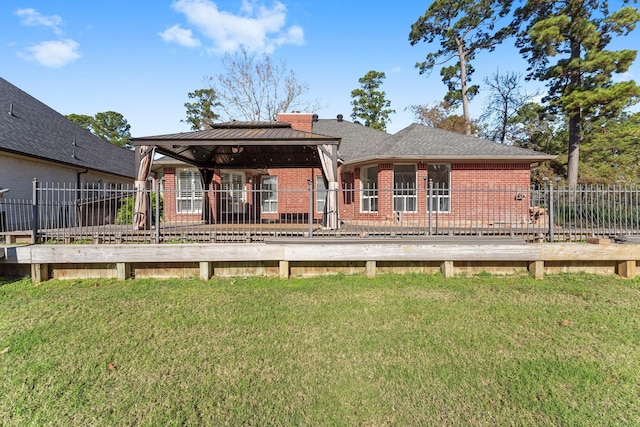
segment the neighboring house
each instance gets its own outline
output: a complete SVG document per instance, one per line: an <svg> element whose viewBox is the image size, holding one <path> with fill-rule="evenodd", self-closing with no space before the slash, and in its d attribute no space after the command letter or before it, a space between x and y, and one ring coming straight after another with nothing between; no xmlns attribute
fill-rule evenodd
<svg viewBox="0 0 640 427"><path fill-rule="evenodd" d="M44 183L85 188L99 185L103 188L117 188L124 184L132 184L135 176L135 157L133 152L114 145L96 136L0 77L0 188L10 189L4 197L14 199L32 199L32 183L34 179Z"/></svg>
<svg viewBox="0 0 640 427"><path fill-rule="evenodd" d="M278 121L290 123L293 129L341 139L338 152L340 157L338 207L340 220L401 221L408 223L413 219L424 218L429 211L428 200L431 200L431 211L451 220L509 222L529 220L531 203L529 194L531 167L554 156L415 124L393 135L343 120L342 116L329 120L305 113L281 114ZM214 207L212 221L243 220L260 221L304 219L309 211L309 199L305 193L311 181L314 191L314 219L322 219L326 193L322 168L215 170L210 188L229 198ZM167 221L199 219L202 211L202 186L198 169L180 161L165 157L154 164L155 177L162 177L166 191L164 215ZM431 192L432 198L425 197Z"/></svg>

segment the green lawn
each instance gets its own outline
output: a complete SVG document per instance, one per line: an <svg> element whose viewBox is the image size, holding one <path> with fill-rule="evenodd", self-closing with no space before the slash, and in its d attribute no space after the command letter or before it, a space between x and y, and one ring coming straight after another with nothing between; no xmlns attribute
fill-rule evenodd
<svg viewBox="0 0 640 427"><path fill-rule="evenodd" d="M547 276L545 280L484 275L446 280L439 275L391 275L374 278L340 276L284 281L263 278L214 280L48 281L36 287L29 281L0 281L0 425L314 425L460 425L483 426L506 425L640 425L640 281L582 275Z"/></svg>

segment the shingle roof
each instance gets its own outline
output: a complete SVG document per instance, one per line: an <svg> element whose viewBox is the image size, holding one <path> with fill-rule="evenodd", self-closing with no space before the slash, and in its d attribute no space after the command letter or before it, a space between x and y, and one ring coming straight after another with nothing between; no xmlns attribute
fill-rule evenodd
<svg viewBox="0 0 640 427"><path fill-rule="evenodd" d="M539 152L497 143L479 138L442 130L414 123L393 135L346 121L328 120L319 120L314 123L313 132L342 138L339 154L345 164L351 164L365 162L370 160L393 159L418 159L444 161L489 161L493 160L504 161L534 162L551 159L555 157Z"/></svg>
<svg viewBox="0 0 640 427"><path fill-rule="evenodd" d="M343 120L329 119L319 119L313 123L313 132L319 134L335 137L338 137L342 139L339 149L339 155L342 160L346 162L352 161L366 154L370 154L371 150L376 149L381 142L390 135L384 132L358 124Z"/></svg>
<svg viewBox="0 0 640 427"><path fill-rule="evenodd" d="M64 164L131 178L135 177L135 154L131 151L114 145L96 136L0 77L0 152L3 151L56 162Z"/></svg>

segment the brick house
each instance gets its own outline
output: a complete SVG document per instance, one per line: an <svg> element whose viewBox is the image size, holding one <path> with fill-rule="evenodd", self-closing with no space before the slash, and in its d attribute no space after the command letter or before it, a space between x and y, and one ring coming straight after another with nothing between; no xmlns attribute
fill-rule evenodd
<svg viewBox="0 0 640 427"><path fill-rule="evenodd" d="M443 220L468 221L526 221L529 216L529 192L531 167L553 157L545 154L415 124L392 135L344 120L339 116L335 119L319 119L314 115L303 113L279 114L279 122L290 124L292 129L340 139L338 179L338 215L342 222L363 220L372 221L402 220L405 224L430 212L437 212ZM217 196L210 203L214 221L273 221L306 220L312 205L314 220L323 220L327 195L325 178L321 167L267 168L215 169L210 177L210 188ZM176 159L166 157L156 161L153 169L157 177L164 177L165 221L196 220L202 217L202 185L198 169Z"/></svg>

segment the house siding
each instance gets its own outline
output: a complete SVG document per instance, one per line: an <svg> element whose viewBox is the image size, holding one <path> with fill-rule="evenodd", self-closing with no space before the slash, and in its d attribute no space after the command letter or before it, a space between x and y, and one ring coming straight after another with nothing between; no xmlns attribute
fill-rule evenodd
<svg viewBox="0 0 640 427"><path fill-rule="evenodd" d="M133 184L133 180L109 174L99 173L85 169L65 166L58 163L42 161L30 158L2 153L0 157L0 187L11 190L5 197L15 199L31 199L33 192L33 181L35 177L39 182L45 183L76 186L79 177L81 183L105 183Z"/></svg>

